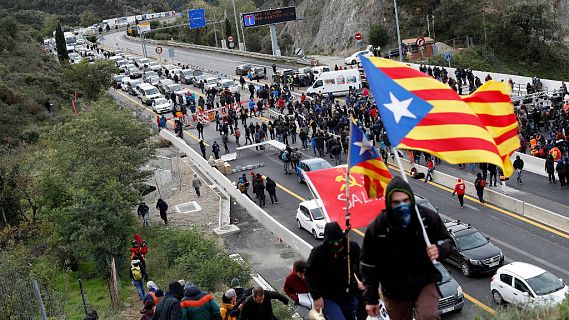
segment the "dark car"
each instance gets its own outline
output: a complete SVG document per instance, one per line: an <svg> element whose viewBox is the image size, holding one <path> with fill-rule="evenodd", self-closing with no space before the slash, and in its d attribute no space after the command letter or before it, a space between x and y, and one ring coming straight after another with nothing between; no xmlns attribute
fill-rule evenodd
<svg viewBox="0 0 569 320"><path fill-rule="evenodd" d="M456 280L452 277L447 269L440 263L436 261L435 266L441 274L442 280L439 282L437 284L439 290L440 296L438 304L438 314L440 315L452 312L461 312L464 305L464 295L463 291L461 287Z"/></svg>
<svg viewBox="0 0 569 320"><path fill-rule="evenodd" d="M448 257L445 261L459 268L464 275L468 277L476 273L488 273L494 271L503 265L504 260L504 256L501 250L491 243L489 238L485 236L470 225L457 220L455 221L445 222L445 226L451 235L453 242L451 250Z"/></svg>
<svg viewBox="0 0 569 320"><path fill-rule="evenodd" d="M247 74L252 67L250 64L242 64L244 65L239 65L236 69L236 75L247 75Z"/></svg>

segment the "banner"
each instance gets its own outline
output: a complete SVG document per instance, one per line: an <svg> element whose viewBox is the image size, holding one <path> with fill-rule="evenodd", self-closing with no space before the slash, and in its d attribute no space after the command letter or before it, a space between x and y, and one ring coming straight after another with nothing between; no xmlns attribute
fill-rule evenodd
<svg viewBox="0 0 569 320"><path fill-rule="evenodd" d="M346 202L346 165L332 168L313 171L305 173L307 183L317 197L320 198L324 205L323 211L328 221L337 221L344 230L346 228L345 224ZM366 227L385 207L385 201L383 197L375 199L369 198L364 188L364 178L361 174L350 172L350 190L349 201L350 223L353 229L357 228Z"/></svg>

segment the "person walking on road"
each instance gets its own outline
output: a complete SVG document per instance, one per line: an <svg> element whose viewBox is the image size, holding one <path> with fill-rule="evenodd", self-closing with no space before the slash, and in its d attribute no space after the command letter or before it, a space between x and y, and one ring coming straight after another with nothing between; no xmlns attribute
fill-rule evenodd
<svg viewBox="0 0 569 320"><path fill-rule="evenodd" d="M549 183L556 183L555 176L555 162L552 155L548 155L548 156L545 162L545 171L547 172L548 176Z"/></svg>
<svg viewBox="0 0 569 320"><path fill-rule="evenodd" d="M565 189L566 185L566 178L568 167L567 169L568 164L562 157L557 163L556 169L558 174L558 178L560 182L560 189Z"/></svg>
<svg viewBox="0 0 569 320"><path fill-rule="evenodd" d="M342 320L355 318L357 305L356 291L363 289L363 285L358 279L362 278L360 272L360 246L355 242L348 239L337 222L330 222L325 225L323 242L312 249L307 261L305 274L309 289L314 302L314 308L317 312L321 311L327 319Z"/></svg>
<svg viewBox="0 0 569 320"><path fill-rule="evenodd" d="M429 157L427 161L427 173L424 180L425 184L430 178L430 181L433 181L432 174L432 173L435 169L435 166L433 160Z"/></svg>
<svg viewBox="0 0 569 320"><path fill-rule="evenodd" d="M167 120L164 115L161 115L157 120L159 132L163 129L166 129L167 125Z"/></svg>
<svg viewBox="0 0 569 320"><path fill-rule="evenodd" d="M456 194L459 201L461 209L462 208L464 208L464 196L466 188L464 182L461 178L458 178L457 184L456 184L453 192L452 195L453 196Z"/></svg>
<svg viewBox="0 0 569 320"><path fill-rule="evenodd" d="M214 158L216 159L220 159L219 153L220 151L220 147L217 142L218 141L214 141L214 144L212 146L212 151L214 154Z"/></svg>
<svg viewBox="0 0 569 320"><path fill-rule="evenodd" d="M484 204L484 189L486 186L486 180L483 178L481 173L477 173L477 177L474 183L478 198L481 203Z"/></svg>
<svg viewBox="0 0 569 320"><path fill-rule="evenodd" d="M266 179L266 189L269 194L272 206L274 204L278 204L278 200L276 194L276 182L268 177Z"/></svg>
<svg viewBox="0 0 569 320"><path fill-rule="evenodd" d="M517 181L519 184L523 184L522 179L522 171L524 166L524 162L518 154L516 157L516 158L513 163L513 167L516 171L517 175Z"/></svg>
<svg viewBox="0 0 569 320"><path fill-rule="evenodd" d="M236 127L234 132L235 138L236 143L239 148L240 146L240 140L239 142L241 134L241 133L239 128L237 127Z"/></svg>
<svg viewBox="0 0 569 320"><path fill-rule="evenodd" d="M200 121L199 120L196 126L196 128L198 135L198 139L204 139L204 126L202 122Z"/></svg>
<svg viewBox="0 0 569 320"><path fill-rule="evenodd" d="M156 205L156 208L159 210L161 219L165 222L166 226L167 224L167 216L168 204L161 198L159 198Z"/></svg>
<svg viewBox="0 0 569 320"><path fill-rule="evenodd" d="M263 182L261 181L257 181L254 185L253 190L255 194L256 194L259 202L259 206L262 208L266 207L265 198L265 186Z"/></svg>
<svg viewBox="0 0 569 320"><path fill-rule="evenodd" d="M228 147L229 137L228 139L228 134L223 134L222 137L222 141L224 148L225 153L229 153L230 151Z"/></svg>
<svg viewBox="0 0 569 320"><path fill-rule="evenodd" d="M200 140L199 145L201 153L202 153L202 157L207 160L206 153L206 148L204 140Z"/></svg>
<svg viewBox="0 0 569 320"><path fill-rule="evenodd" d="M198 197L201 197L200 189L201 185L202 185L201 180L195 172L192 180L192 184L195 190Z"/></svg>
<svg viewBox="0 0 569 320"><path fill-rule="evenodd" d="M237 188L238 186L239 191L250 199L252 199L251 198L248 193L249 183L245 174L242 174L242 177L240 177L237 183Z"/></svg>
<svg viewBox="0 0 569 320"><path fill-rule="evenodd" d="M240 75L239 82L241 85L241 90L244 90L244 85L245 87L246 82L242 75Z"/></svg>
<svg viewBox="0 0 569 320"><path fill-rule="evenodd" d="M419 205L419 212L431 244L427 246L423 238L421 227L416 210L414 196L409 184L397 176L391 180L386 189L385 203L386 207L369 225L366 231L362 247L361 268L365 288L364 299L368 315L377 317L379 313L379 290L381 290L383 301L390 319L409 320L414 318L418 320L430 320L439 319L437 308L440 296L437 286L442 277L432 261L446 258L451 249L451 238L440 216L435 212Z"/></svg>

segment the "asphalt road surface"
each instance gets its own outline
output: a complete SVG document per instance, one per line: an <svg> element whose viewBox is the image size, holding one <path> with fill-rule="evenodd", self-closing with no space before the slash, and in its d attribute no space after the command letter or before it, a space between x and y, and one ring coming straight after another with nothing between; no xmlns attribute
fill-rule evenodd
<svg viewBox="0 0 569 320"><path fill-rule="evenodd" d="M433 183L412 180L411 185L414 192L428 199L434 206L439 208L441 216L445 219L457 219L471 224L480 231L490 237L492 242L504 251L506 262L517 261L529 262L541 267L566 280L569 278L569 234L552 229L530 220L524 219L489 204L482 205L473 199L465 198L466 209L460 209L456 198L451 196L451 190ZM231 162L232 167L260 163L265 165L254 171L273 178L278 184L277 194L279 199L279 204L266 206L266 211L281 223L313 245L319 244L307 231L298 229L295 220L296 208L301 201L311 198L310 192L305 184L299 183L295 175L284 175L282 163L272 150L257 151L253 149L243 150L237 160ZM469 278L464 277L457 268L447 265L452 275L461 285L465 293L466 302L462 313L446 315L444 319L472 319L476 315L494 311L497 307L493 301L489 289L491 275L480 275ZM177 49L177 59L184 64L202 65L207 68L214 68L225 74L233 74L235 66L248 62L255 62L251 59L187 50ZM139 45L123 39L117 35L109 35L104 42L112 45L118 42L121 48L141 49ZM119 90L114 94L118 99L141 108L151 115L151 110L140 104L139 99ZM210 146L216 139L221 146L220 134L215 131L215 124L211 124L205 128L205 140ZM185 141L199 153L197 131L187 129L185 135ZM557 199L562 206L563 196L540 196L539 192L532 191L534 196L555 205ZM361 243L364 230L355 230L351 233L354 240ZM230 150L234 153L236 145L232 137L229 144ZM265 118L254 118L247 121L259 122L269 120ZM241 172L228 176L232 180L236 181ZM306 150L304 159L314 156ZM240 143L244 144L244 129ZM149 44L148 52L155 52ZM569 214L564 208L559 213ZM300 141L291 147L300 147ZM208 147L208 157L212 147ZM256 62L262 65L267 62Z"/></svg>

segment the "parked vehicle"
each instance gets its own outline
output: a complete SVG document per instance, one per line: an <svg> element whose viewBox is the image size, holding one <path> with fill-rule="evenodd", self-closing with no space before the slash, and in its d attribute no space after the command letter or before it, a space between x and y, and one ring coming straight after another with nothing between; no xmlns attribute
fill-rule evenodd
<svg viewBox="0 0 569 320"><path fill-rule="evenodd" d="M218 90L222 91L226 89L230 91L231 93L235 93L239 92L239 85L234 81L230 79L222 79L217 82L216 87Z"/></svg>
<svg viewBox="0 0 569 320"><path fill-rule="evenodd" d="M456 280L452 277L447 269L440 263L436 261L435 265L442 277L441 281L437 283L438 289L440 296L438 303L438 315L446 314L452 312L461 312L464 305L464 294L462 288Z"/></svg>
<svg viewBox="0 0 569 320"><path fill-rule="evenodd" d="M126 73L132 78L134 79L141 78L142 76L142 74L138 68L134 67L130 68L129 68Z"/></svg>
<svg viewBox="0 0 569 320"><path fill-rule="evenodd" d="M143 103L148 106L151 105L153 100L161 97L160 92L156 87L150 84L146 83L142 83L137 86L136 87L138 95L138 96L142 102Z"/></svg>
<svg viewBox="0 0 569 320"><path fill-rule="evenodd" d="M359 72L357 69L350 69L346 70L332 71L322 73L315 81L313 85L307 88L307 95L315 95L319 93L326 95L330 93L336 96L346 95L349 92L350 88L357 89L361 87L361 80Z"/></svg>
<svg viewBox="0 0 569 320"><path fill-rule="evenodd" d="M148 77L144 80L145 82L150 84L154 86L157 86L160 82L161 79L157 76L152 76Z"/></svg>
<svg viewBox="0 0 569 320"><path fill-rule="evenodd" d="M355 52L355 53L348 57L344 60L346 65L355 65L361 62L360 59L359 55L362 55L366 57L372 57L374 56L373 52L372 52L368 50L363 50L361 51Z"/></svg>
<svg viewBox="0 0 569 320"><path fill-rule="evenodd" d="M180 82L186 84L190 84L192 81L193 74L193 70L189 69L184 69L186 70L182 70L179 74Z"/></svg>
<svg viewBox="0 0 569 320"><path fill-rule="evenodd" d="M218 79L217 77L211 77L204 79L204 88L207 90L211 89L216 87Z"/></svg>
<svg viewBox="0 0 569 320"><path fill-rule="evenodd" d="M170 69L168 74L167 76L168 78L173 80L175 75L178 75L178 79L179 77L179 73L183 70L179 68L174 68L176 69Z"/></svg>
<svg viewBox="0 0 569 320"><path fill-rule="evenodd" d="M173 91L176 95L181 95L185 94L185 91L182 85L173 83L174 84L169 84L165 86L164 87L164 94L169 97Z"/></svg>
<svg viewBox="0 0 569 320"><path fill-rule="evenodd" d="M296 215L296 219L297 225L299 229L304 229L311 233L314 239L322 239L324 236L324 227L326 223L326 220L323 213L323 202L319 199L315 199L306 201L300 203L297 209Z"/></svg>
<svg viewBox="0 0 569 320"><path fill-rule="evenodd" d="M201 74L203 75L195 76L192 79L192 83L194 87L198 87L201 80L205 82L208 77L210 77L209 75Z"/></svg>
<svg viewBox="0 0 569 320"><path fill-rule="evenodd" d="M305 159L300 161L296 168L297 177L299 182L306 182L304 177L303 172L307 172L317 170L331 168L333 167L329 162L321 158L313 158L309 159Z"/></svg>
<svg viewBox="0 0 569 320"><path fill-rule="evenodd" d="M166 99L162 97L155 99L152 102L152 110L155 112L160 114L172 111L172 104Z"/></svg>
<svg viewBox="0 0 569 320"><path fill-rule="evenodd" d="M158 86L157 86L160 91L160 92L165 93L166 86L173 84L174 84L174 81L169 79L161 79L159 82Z"/></svg>
<svg viewBox="0 0 569 320"><path fill-rule="evenodd" d="M136 96L137 94L137 92L136 87L143 82L139 79L134 79L130 81L129 81L127 85L127 92L131 95Z"/></svg>
<svg viewBox="0 0 569 320"><path fill-rule="evenodd" d="M159 62L155 61L151 61L148 65L148 67L150 70L158 72L162 67L162 66Z"/></svg>
<svg viewBox="0 0 569 320"><path fill-rule="evenodd" d="M451 248L449 255L445 261L459 268L465 277L469 277L476 273L486 273L491 272L499 268L504 263L504 256L501 250L495 246L490 242L490 238L483 235L477 230L469 224L463 223L457 220L444 223L451 236L453 242Z"/></svg>
<svg viewBox="0 0 569 320"><path fill-rule="evenodd" d="M513 262L498 269L493 277L490 285L490 289L494 301L498 304L510 303L523 308L544 307L550 307L562 303L567 297L569 290L568 286L563 283L563 281L551 273L539 267L523 262Z"/></svg>
<svg viewBox="0 0 569 320"><path fill-rule="evenodd" d="M128 90L128 84L133 80L129 77L127 77L123 76L120 83L121 87L122 90L127 92Z"/></svg>
<svg viewBox="0 0 569 320"><path fill-rule="evenodd" d="M138 58L136 59L135 60L135 65L140 68L142 68L146 66L150 63L150 60L147 58Z"/></svg>
<svg viewBox="0 0 569 320"><path fill-rule="evenodd" d="M248 64L245 64L237 66L236 71L236 75L247 75L247 74L252 67L252 65Z"/></svg>
<svg viewBox="0 0 569 320"><path fill-rule="evenodd" d="M315 76L316 77L317 77L321 74L332 71L330 70L332 69L328 66L315 66L317 67L313 67L311 70Z"/></svg>

